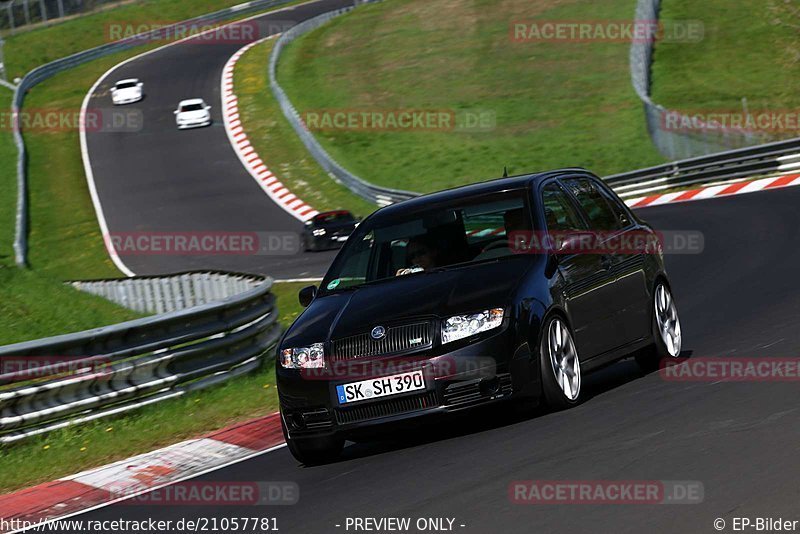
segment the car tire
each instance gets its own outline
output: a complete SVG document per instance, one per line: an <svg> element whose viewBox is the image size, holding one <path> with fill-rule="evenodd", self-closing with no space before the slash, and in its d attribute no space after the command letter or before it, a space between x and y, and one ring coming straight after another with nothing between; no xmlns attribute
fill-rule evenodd
<svg viewBox="0 0 800 534"><path fill-rule="evenodd" d="M664 281L659 281L654 289L651 307L651 323L652 343L636 353L635 360L643 372L651 372L657 370L662 360L679 357L682 343L682 336L680 322L675 304L669 288Z"/></svg>
<svg viewBox="0 0 800 534"><path fill-rule="evenodd" d="M564 319L558 315L551 315L544 325L539 344L540 366L543 400L550 409L561 410L577 405L581 399L581 377L580 362L570 328Z"/></svg>
<svg viewBox="0 0 800 534"><path fill-rule="evenodd" d="M338 459L344 447L344 439L331 437L327 438L294 439L289 437L287 429L281 414L281 425L285 441L290 452L296 460L307 466L319 465L332 462Z"/></svg>

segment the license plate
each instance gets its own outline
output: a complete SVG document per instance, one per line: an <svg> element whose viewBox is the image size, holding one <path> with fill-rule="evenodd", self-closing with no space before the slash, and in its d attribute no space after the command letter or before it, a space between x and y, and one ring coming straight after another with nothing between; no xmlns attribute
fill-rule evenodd
<svg viewBox="0 0 800 534"><path fill-rule="evenodd" d="M339 405L394 395L406 392L425 389L423 370L410 372L345 384L336 386Z"/></svg>

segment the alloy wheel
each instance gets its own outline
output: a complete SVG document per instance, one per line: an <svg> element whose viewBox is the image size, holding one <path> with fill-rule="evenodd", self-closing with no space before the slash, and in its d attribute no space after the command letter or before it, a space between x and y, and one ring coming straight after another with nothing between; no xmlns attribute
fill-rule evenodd
<svg viewBox="0 0 800 534"><path fill-rule="evenodd" d="M655 300L655 315L657 325L661 339L669 355L676 358L680 354L682 341L680 321L679 320L676 307L669 291L663 284L659 284L656 289Z"/></svg>
<svg viewBox="0 0 800 534"><path fill-rule="evenodd" d="M581 384L580 364L571 334L565 323L560 318L554 318L550 324L547 343L550 360L555 379L565 397L571 401L575 401L579 397Z"/></svg>

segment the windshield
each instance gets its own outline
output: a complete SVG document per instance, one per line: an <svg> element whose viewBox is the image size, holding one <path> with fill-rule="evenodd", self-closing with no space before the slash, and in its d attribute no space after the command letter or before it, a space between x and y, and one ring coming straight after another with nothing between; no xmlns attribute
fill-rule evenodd
<svg viewBox="0 0 800 534"><path fill-rule="evenodd" d="M374 223L369 221L360 225L332 266L322 283L323 290L336 291L367 283L494 259L506 258L515 255L506 236L510 232L531 230L530 213L523 190L519 190L475 198L456 200L452 206L431 208L388 219L378 217Z"/></svg>
<svg viewBox="0 0 800 534"><path fill-rule="evenodd" d="M195 103L197 104L187 104L182 106L181 109L182 112L199 111L204 109L204 105L199 103Z"/></svg>
<svg viewBox="0 0 800 534"><path fill-rule="evenodd" d="M117 83L116 87L117 89L121 89L132 88L137 86L137 82L133 81L128 81L130 82L123 82Z"/></svg>

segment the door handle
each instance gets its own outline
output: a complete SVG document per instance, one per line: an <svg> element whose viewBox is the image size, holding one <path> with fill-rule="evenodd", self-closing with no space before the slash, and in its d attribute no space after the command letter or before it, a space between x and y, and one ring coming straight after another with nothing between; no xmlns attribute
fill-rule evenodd
<svg viewBox="0 0 800 534"><path fill-rule="evenodd" d="M609 270L612 268L613 262L611 257L610 256L604 255L601 259L601 265L604 270Z"/></svg>

